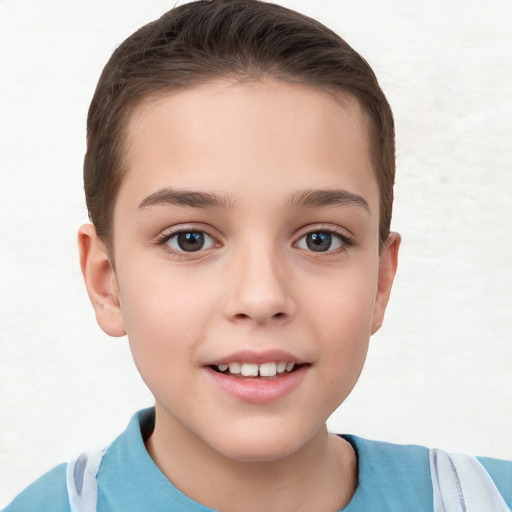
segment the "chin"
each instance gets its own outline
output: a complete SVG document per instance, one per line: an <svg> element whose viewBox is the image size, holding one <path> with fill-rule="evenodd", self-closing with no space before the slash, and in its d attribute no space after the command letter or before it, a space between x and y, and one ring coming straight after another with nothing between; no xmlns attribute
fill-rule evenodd
<svg viewBox="0 0 512 512"><path fill-rule="evenodd" d="M276 446L264 446L260 444L244 444L240 443L235 446L230 446L228 450L221 453L228 459L238 462L257 463L275 462L283 460L292 455L298 451L297 447L285 446L276 443Z"/></svg>
<svg viewBox="0 0 512 512"><path fill-rule="evenodd" d="M228 429L222 433L222 437L212 441L210 445L219 453L229 459L240 462L271 462L285 459L300 451L314 435L313 433L286 428L266 428L254 426L254 428L242 429Z"/></svg>

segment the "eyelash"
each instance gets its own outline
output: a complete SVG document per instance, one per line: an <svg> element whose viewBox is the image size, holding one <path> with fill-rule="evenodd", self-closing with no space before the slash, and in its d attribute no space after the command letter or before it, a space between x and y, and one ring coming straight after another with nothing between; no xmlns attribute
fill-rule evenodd
<svg viewBox="0 0 512 512"><path fill-rule="evenodd" d="M154 245L163 249L172 256L178 259L183 259L190 258L190 256L196 254L198 255L203 253L211 247L205 249L201 248L195 251L189 251L179 250L171 247L168 242L181 234L186 234L197 233L207 237L212 240L212 246L218 245L216 239L202 228L192 226L190 227L179 227L163 233L154 240Z"/></svg>
<svg viewBox="0 0 512 512"><path fill-rule="evenodd" d="M202 228L192 226L190 227L179 227L163 233L155 240L154 245L161 248L174 257L180 259L186 259L195 254L199 255L205 251L219 244L213 236L209 234ZM293 246L304 251L319 255L330 255L344 252L350 247L354 245L353 238L342 231L328 227L318 227L305 232L294 242ZM211 247L203 248L202 247L195 251L191 251L179 250L171 247L168 242L181 234L190 234L192 233L201 234L211 239ZM309 235L322 234L331 236L339 242L340 246L334 249L329 249L325 251L316 251L310 248L299 247L299 242L309 236Z"/></svg>
<svg viewBox="0 0 512 512"><path fill-rule="evenodd" d="M308 230L302 234L294 244L295 247L302 249L315 255L335 255L345 251L349 248L354 245L354 241L352 237L345 232L332 227L333 226L325 227L321 226ZM306 239L307 236L315 234L326 234L331 236L339 242L340 246L334 249L329 249L325 251L315 251L309 247L309 249L303 248L298 245L301 240Z"/></svg>

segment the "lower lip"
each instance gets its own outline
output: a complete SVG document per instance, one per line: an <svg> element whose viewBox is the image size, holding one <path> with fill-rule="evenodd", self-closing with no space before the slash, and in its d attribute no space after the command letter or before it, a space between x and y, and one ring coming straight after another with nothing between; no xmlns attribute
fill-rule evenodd
<svg viewBox="0 0 512 512"><path fill-rule="evenodd" d="M277 401L292 393L300 384L306 375L309 365L303 365L292 372L282 374L273 378L239 378L231 375L218 372L209 367L205 367L206 373L216 386L229 395L243 402L252 403L268 403Z"/></svg>

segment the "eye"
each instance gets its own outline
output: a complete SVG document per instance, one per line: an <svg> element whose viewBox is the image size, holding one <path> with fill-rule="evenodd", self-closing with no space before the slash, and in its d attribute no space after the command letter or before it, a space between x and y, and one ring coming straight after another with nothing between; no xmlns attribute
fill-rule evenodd
<svg viewBox="0 0 512 512"><path fill-rule="evenodd" d="M325 252L338 250L347 245L350 245L350 240L341 234L325 230L321 230L317 231L314 231L307 234L300 238L296 244L296 247L315 252Z"/></svg>
<svg viewBox="0 0 512 512"><path fill-rule="evenodd" d="M181 231L166 237L165 244L175 251L178 252L196 252L214 247L215 243L214 239L203 231L195 231L192 230L188 231Z"/></svg>

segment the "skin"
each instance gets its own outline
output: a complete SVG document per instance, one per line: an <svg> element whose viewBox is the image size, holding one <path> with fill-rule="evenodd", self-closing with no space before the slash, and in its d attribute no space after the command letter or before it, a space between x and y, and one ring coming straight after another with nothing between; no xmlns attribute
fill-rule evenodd
<svg viewBox="0 0 512 512"><path fill-rule="evenodd" d="M222 511L251 510L287 511L296 510L336 511L348 503L357 486L357 462L352 448L345 440L327 433L325 421L350 393L362 370L370 336L381 326L396 268L400 237L393 233L385 246L378 245L379 193L370 158L367 121L357 101L346 94L339 99L316 89L267 79L257 82L217 81L188 90L148 100L136 109L127 127L128 169L116 201L114 216L114 262L90 225L81 227L79 237L83 275L100 325L109 335L120 336L127 332L135 363L156 400L156 426L147 443L148 451L164 474L181 490L199 502ZM257 355L269 350L282 350L306 364L300 384L281 399L268 403L251 403L231 397L212 383L205 365L239 351ZM206 193L220 198L215 205L189 205L160 200L168 190ZM297 199L304 190L349 192L353 201L339 200L334 204L305 204ZM192 253L181 250L175 237L164 241L178 229L206 233L206 246ZM307 233L333 232L330 248L319 253L307 247Z"/></svg>

